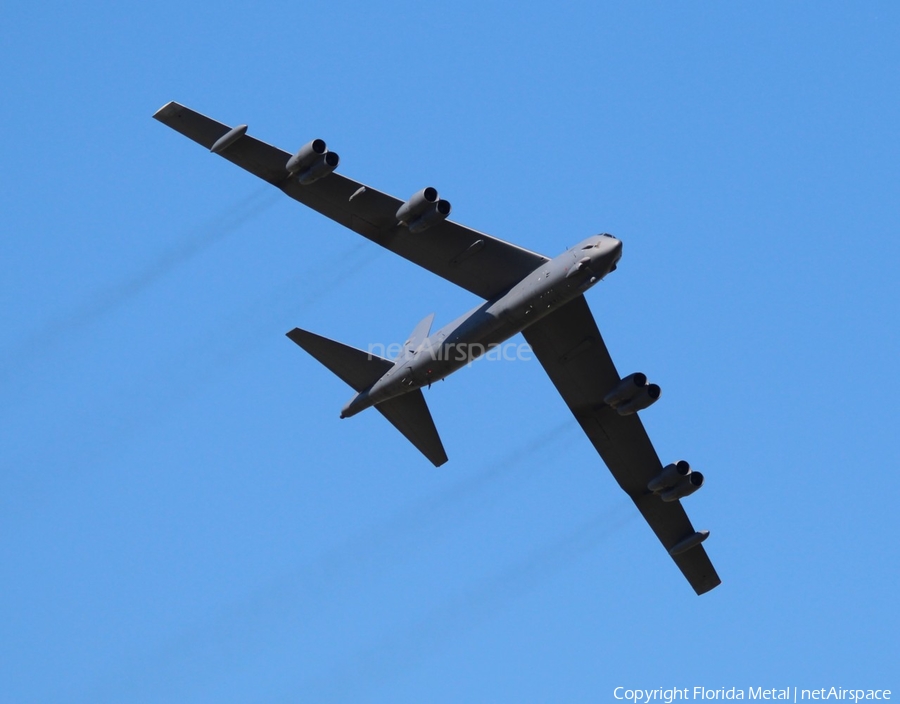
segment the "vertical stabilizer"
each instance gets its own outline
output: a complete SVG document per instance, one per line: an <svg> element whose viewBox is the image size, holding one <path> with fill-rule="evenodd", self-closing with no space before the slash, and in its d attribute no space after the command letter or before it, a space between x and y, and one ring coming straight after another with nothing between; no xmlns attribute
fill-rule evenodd
<svg viewBox="0 0 900 704"><path fill-rule="evenodd" d="M431 313L418 323L403 346L403 353L415 352L429 335L435 314Z"/></svg>

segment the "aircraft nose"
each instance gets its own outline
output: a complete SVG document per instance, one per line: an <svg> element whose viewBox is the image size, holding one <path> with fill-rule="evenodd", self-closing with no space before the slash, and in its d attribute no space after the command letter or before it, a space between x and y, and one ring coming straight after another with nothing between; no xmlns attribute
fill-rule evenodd
<svg viewBox="0 0 900 704"><path fill-rule="evenodd" d="M614 237L607 235L601 239L599 250L600 250L599 257L610 269L615 266L621 257L623 245L621 241Z"/></svg>
<svg viewBox="0 0 900 704"><path fill-rule="evenodd" d="M621 253L622 247L622 241L616 238L611 236L607 236L606 238L608 246L610 251L618 253Z"/></svg>

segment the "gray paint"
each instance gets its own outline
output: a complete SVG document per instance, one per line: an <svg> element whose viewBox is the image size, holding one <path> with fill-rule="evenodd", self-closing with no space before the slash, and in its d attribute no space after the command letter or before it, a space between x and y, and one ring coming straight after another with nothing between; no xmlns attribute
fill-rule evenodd
<svg viewBox="0 0 900 704"><path fill-rule="evenodd" d="M703 484L702 474L687 472L689 487L683 481L662 492L652 491L670 481L637 413L659 397L659 388L642 374L632 374L624 385L582 294L616 267L623 245L610 235L595 235L552 259L428 213L442 215L436 189L424 189L405 202L334 172L294 173L326 145L314 151L312 142L294 156L245 134L244 126L233 129L174 102L163 106L153 117L273 185L291 197L391 251L484 298L486 302L429 336L433 315L419 322L397 359L389 361L297 328L287 335L358 391L340 413L347 418L373 405L436 466L447 458L420 389L465 367L474 355L521 332L585 433L623 490L627 493L698 595L713 589L721 582L702 544L710 532L694 528L679 499Z"/></svg>
<svg viewBox="0 0 900 704"><path fill-rule="evenodd" d="M426 338L412 350L406 346L392 368L369 388L355 396L342 410L341 417L346 418L384 401L443 379L466 366L474 359L550 314L595 284L613 269L621 256L622 243L610 235L598 235L586 240L540 267L507 292L490 300ZM582 258L590 258L590 264L581 268L575 276L568 276L569 271Z"/></svg>

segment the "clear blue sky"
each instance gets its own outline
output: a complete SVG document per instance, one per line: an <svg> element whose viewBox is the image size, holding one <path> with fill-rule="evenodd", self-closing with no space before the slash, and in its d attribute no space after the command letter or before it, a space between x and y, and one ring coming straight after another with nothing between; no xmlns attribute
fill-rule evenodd
<svg viewBox="0 0 900 704"><path fill-rule="evenodd" d="M0 82L3 98L0 186L0 699L4 702L613 702L613 687L851 687L900 689L897 426L900 295L900 11L896 3L312 2L194 3L4 3L0 9ZM443 325L475 304L475 298L295 203L150 118L174 99L290 151L318 136L342 155L340 172L401 197L432 184L454 204L454 220L552 256L597 231L610 231L625 242L620 268L587 297L621 372L643 371L663 387L663 398L642 416L663 461L685 458L708 477L705 489L685 501L724 583L698 599L602 464L536 362L479 362L431 389L427 398L451 460L437 471L376 413L337 419L352 391L283 336L297 325L356 346L401 340L429 312Z"/></svg>

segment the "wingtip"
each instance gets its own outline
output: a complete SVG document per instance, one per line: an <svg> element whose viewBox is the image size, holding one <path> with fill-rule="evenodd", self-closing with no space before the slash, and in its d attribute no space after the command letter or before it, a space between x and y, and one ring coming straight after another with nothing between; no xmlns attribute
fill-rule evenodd
<svg viewBox="0 0 900 704"><path fill-rule="evenodd" d="M296 327L286 333L285 333L287 337L300 346L302 338L304 340L304 335L309 333L297 327Z"/></svg>
<svg viewBox="0 0 900 704"><path fill-rule="evenodd" d="M153 115L153 118L162 121L171 116L179 109L183 106L174 101L170 101L157 110Z"/></svg>
<svg viewBox="0 0 900 704"><path fill-rule="evenodd" d="M722 583L720 578L716 575L715 578L695 587L695 591L698 596L705 594L719 586Z"/></svg>

